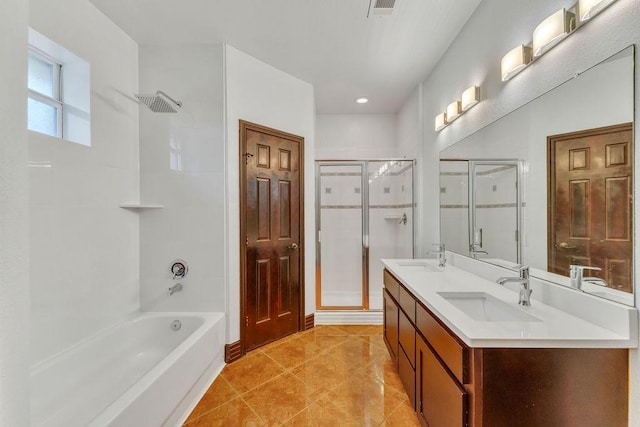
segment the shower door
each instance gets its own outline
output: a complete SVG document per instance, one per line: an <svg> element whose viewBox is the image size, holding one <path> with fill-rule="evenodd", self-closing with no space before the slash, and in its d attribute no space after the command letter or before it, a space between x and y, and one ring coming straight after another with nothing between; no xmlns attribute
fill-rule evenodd
<svg viewBox="0 0 640 427"><path fill-rule="evenodd" d="M516 264L521 262L520 222L521 218L521 194L519 190L519 175L520 163L516 161L504 160L489 160L477 161L471 160L469 164L470 174L470 216L469 220L470 242L469 251L471 256L479 258L487 258L495 262L507 261L509 263Z"/></svg>
<svg viewBox="0 0 640 427"><path fill-rule="evenodd" d="M317 253L316 274L317 279L316 302L317 309L382 310L382 276L383 266L380 260L386 258L413 258L413 161L405 160L379 161L316 161L317 241Z"/></svg>

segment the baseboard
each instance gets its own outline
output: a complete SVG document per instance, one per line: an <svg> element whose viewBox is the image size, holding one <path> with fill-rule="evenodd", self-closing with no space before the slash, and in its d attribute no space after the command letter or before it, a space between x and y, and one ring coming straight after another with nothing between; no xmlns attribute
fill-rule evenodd
<svg viewBox="0 0 640 427"><path fill-rule="evenodd" d="M225 345L225 362L230 363L242 357L242 352L241 345L240 341L236 341L236 342Z"/></svg>
<svg viewBox="0 0 640 427"><path fill-rule="evenodd" d="M334 325L338 324L345 325L351 324L372 325L383 325L383 314L382 310L359 311L337 310L318 310L315 314L315 325Z"/></svg>
<svg viewBox="0 0 640 427"><path fill-rule="evenodd" d="M315 322L314 313L308 314L310 315L305 316L305 321L304 330L308 330L313 328L315 324Z"/></svg>

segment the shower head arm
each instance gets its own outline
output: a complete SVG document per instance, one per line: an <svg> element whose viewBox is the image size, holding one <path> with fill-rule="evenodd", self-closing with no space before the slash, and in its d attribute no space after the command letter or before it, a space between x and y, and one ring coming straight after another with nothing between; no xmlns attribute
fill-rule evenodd
<svg viewBox="0 0 640 427"><path fill-rule="evenodd" d="M156 93L156 95L161 95L166 98L170 100L172 102L178 107L181 108L182 106L182 102L176 100L171 97L164 92L159 90Z"/></svg>

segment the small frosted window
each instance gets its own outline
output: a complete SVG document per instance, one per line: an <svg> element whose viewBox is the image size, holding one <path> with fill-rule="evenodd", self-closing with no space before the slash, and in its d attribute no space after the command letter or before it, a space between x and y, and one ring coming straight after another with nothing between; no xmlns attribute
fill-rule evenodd
<svg viewBox="0 0 640 427"><path fill-rule="evenodd" d="M58 109L56 107L32 98L28 98L28 129L38 132L53 136L58 136Z"/></svg>
<svg viewBox="0 0 640 427"><path fill-rule="evenodd" d="M58 67L57 64L54 64L43 59L30 52L28 63L28 88L35 91L52 98L58 98L54 90L55 82L55 78L54 67Z"/></svg>
<svg viewBox="0 0 640 427"><path fill-rule="evenodd" d="M91 146L90 83L90 67L89 63L50 39L30 28L29 33L28 74L28 99L27 124L29 130L59 138L87 146Z"/></svg>

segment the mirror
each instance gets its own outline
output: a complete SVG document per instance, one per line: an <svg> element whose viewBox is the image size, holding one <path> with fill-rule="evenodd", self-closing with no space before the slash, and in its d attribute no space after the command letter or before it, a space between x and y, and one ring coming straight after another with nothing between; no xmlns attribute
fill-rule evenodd
<svg viewBox="0 0 640 427"><path fill-rule="evenodd" d="M521 235L522 202L520 189L521 185L522 162L515 160L485 159L481 160L450 160L442 159L440 165L440 207L441 229L447 229L447 234L443 233L442 241L448 249L458 253L468 253L469 256L509 267L522 262ZM460 225L467 223L466 227Z"/></svg>
<svg viewBox="0 0 640 427"><path fill-rule="evenodd" d="M476 258L512 268L517 263L529 265L533 276L563 285L577 287L569 278L569 265L595 266L603 270L584 272L594 280L584 280L581 290L633 306L632 237L633 146L634 88L634 47L631 46L440 152L441 239L451 251L470 257L470 247L480 239L478 228L482 228L483 253L476 254ZM473 171L472 163L515 159L521 161L522 182L517 191L509 192L511 200L491 199L491 193L501 194L500 182L483 182L482 173L489 177L497 172L490 166ZM521 206L520 228L513 229L513 222L505 222L506 205ZM495 229L478 226L478 221L505 226L501 238ZM494 240L491 251L486 244L489 233ZM501 249L515 246L517 251L505 251ZM605 241L611 243L609 249L603 248ZM521 251L518 256L515 238ZM482 204L482 198L488 198L489 202ZM502 178L495 174L493 181ZM522 199L517 203L518 192Z"/></svg>

